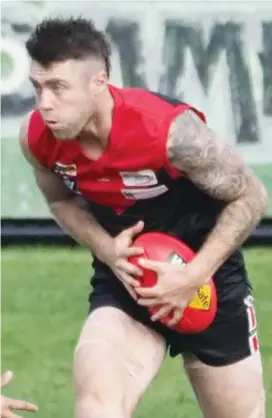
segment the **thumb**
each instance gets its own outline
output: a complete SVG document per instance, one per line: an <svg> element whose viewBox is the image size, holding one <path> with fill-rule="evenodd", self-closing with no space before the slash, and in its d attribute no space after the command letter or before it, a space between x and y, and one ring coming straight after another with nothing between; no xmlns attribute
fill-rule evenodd
<svg viewBox="0 0 272 418"><path fill-rule="evenodd" d="M138 234L142 231L144 227L144 223L143 221L139 221L137 224L132 227L131 226L130 233L131 237L133 237L133 236Z"/></svg>
<svg viewBox="0 0 272 418"><path fill-rule="evenodd" d="M10 371L9 371L5 372L5 373L1 375L1 380L0 387L3 387L10 383L13 377L13 373Z"/></svg>

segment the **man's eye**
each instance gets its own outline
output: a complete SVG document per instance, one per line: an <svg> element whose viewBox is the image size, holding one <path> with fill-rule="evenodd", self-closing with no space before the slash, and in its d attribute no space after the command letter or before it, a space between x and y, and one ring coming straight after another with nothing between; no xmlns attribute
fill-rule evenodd
<svg viewBox="0 0 272 418"><path fill-rule="evenodd" d="M41 86L33 84L33 87L36 93L40 93L42 89L41 90Z"/></svg>
<svg viewBox="0 0 272 418"><path fill-rule="evenodd" d="M63 91L64 89L65 91L65 87L62 85L57 85L53 87L53 91L56 91L54 92L59 93Z"/></svg>

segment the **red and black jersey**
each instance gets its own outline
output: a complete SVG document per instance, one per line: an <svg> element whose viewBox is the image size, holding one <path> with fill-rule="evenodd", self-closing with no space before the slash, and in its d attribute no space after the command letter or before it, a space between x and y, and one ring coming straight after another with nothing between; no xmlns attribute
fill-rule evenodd
<svg viewBox="0 0 272 418"><path fill-rule="evenodd" d="M197 251L214 225L224 203L210 197L200 190L188 179L182 176L167 160L166 151L167 138L170 125L174 118L191 107L176 100L140 89L121 89L109 86L115 104L108 147L102 156L94 162L84 155L77 139L66 141L57 140L44 122L38 110L34 112L29 125L29 146L33 154L40 163L61 177L68 187L83 196L89 204L92 213L103 227L113 236L140 220L145 221L145 231L159 231L169 233L183 240L193 249ZM218 291L222 288L222 295L225 295L224 284L228 281L236 293L245 286L235 286L247 277L241 252L236 250L229 259L214 276ZM105 266L95 258L94 268L105 268ZM204 121L204 116L194 109ZM250 286L246 279L245 285ZM181 132L181 136L187 133Z"/></svg>
<svg viewBox="0 0 272 418"><path fill-rule="evenodd" d="M144 220L146 224L146 231L152 229L166 231L179 224L189 226L184 217L189 211L191 215L196 212L201 212L209 219L213 219L218 210L219 204L198 190L190 181L184 178L169 162L166 155L166 144L170 124L177 115L191 108L189 105L141 89L131 88L117 88L110 85L109 88L114 101L114 107L112 123L108 146L100 158L94 161L89 158L82 152L80 144L76 139L67 142L56 139L44 122L38 109L33 113L29 127L29 146L33 154L40 163L60 176L69 188L80 194L89 202L91 211L97 219L111 234L115 234L139 220ZM205 121L203 114L194 109L201 118Z"/></svg>

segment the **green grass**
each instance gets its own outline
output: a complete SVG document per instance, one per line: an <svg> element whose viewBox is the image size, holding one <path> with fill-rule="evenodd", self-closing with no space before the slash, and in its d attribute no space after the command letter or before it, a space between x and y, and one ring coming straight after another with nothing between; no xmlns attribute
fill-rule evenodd
<svg viewBox="0 0 272 418"><path fill-rule="evenodd" d="M37 403L40 411L38 415L42 418L73 418L73 396L71 378L71 368L73 351L80 329L88 308L87 299L90 288L89 279L91 271L89 253L83 249L33 248L23 249L3 249L2 254L2 370L10 369L15 372L15 379L3 392L9 396L24 398ZM138 408L136 418L149 418L156 414L158 418L201 418L192 392L181 368L180 359L167 359L158 376L149 389ZM272 281L271 249L247 249L245 253L249 271L255 290L256 305L259 322L259 333L263 355L268 412L267 417L272 416L272 328L271 324L272 306L271 301ZM26 413L23 417L34 416Z"/></svg>

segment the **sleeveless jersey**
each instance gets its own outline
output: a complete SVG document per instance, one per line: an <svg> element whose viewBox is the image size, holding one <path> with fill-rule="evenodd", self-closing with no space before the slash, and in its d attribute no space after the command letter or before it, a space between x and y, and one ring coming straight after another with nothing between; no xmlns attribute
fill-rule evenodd
<svg viewBox="0 0 272 418"><path fill-rule="evenodd" d="M188 109L193 109L205 123L204 115L188 105L159 94L140 89L130 88L121 89L110 85L109 88L114 101L112 125L107 148L100 158L94 161L87 157L82 151L79 143L76 138L70 141L57 140L44 122L39 111L35 110L30 120L28 136L29 146L33 154L40 163L61 178L70 189L79 194L87 201L91 212L102 226L113 236L142 219L145 223L145 231L159 231L169 233L185 241L194 251L198 250L213 227L224 204L201 191L188 179L182 176L168 161L166 153L167 138L170 125L174 118ZM218 291L224 292L225 281L234 285L233 291L237 293L236 284L247 279L242 253L238 249L214 276ZM100 269L102 265L95 257L93 266Z"/></svg>
<svg viewBox="0 0 272 418"><path fill-rule="evenodd" d="M141 89L131 88L123 89L108 85L114 101L113 121L107 148L100 158L94 161L87 157L82 151L79 143L76 138L70 141L57 140L44 122L39 111L35 110L30 121L28 134L29 146L33 154L40 163L60 177L70 189L82 195L89 203L91 211L101 225L113 236L141 219L145 222L145 230L154 230L171 232L182 239L186 230L190 237L188 244L198 247L205 235L211 228L222 204L203 193L177 171L169 162L166 155L167 137L170 125L174 118L188 109L193 109L205 123L204 115L188 105L161 95ZM200 236L197 226L200 226ZM194 240L195 234L199 238Z"/></svg>

